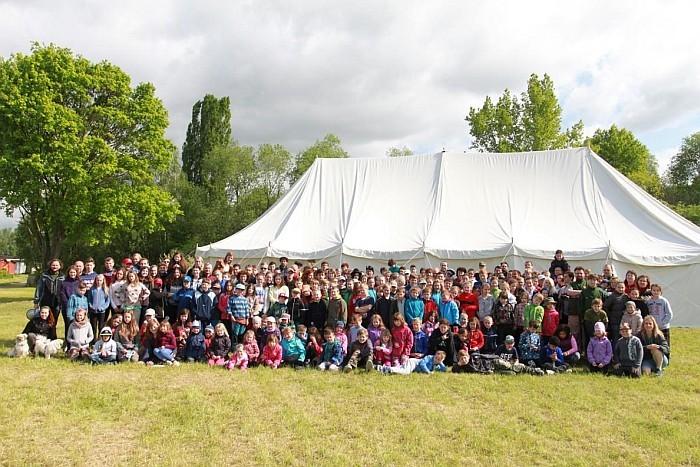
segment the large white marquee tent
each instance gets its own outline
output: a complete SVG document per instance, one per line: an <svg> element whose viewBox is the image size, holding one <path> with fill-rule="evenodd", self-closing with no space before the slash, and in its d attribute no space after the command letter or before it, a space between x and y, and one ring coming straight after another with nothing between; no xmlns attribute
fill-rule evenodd
<svg viewBox="0 0 700 467"><path fill-rule="evenodd" d="M682 218L623 176L588 148L510 154L456 153L377 159L317 159L299 181L281 199L251 225L229 237L197 249L197 254L210 258L221 257L232 250L239 262L248 263L282 256L303 260L326 260L337 266L344 260L357 267L384 265L391 257L400 264L433 265L444 259L452 266L475 266L484 260L490 268L504 259L513 267L521 267L525 260L532 260L538 269L546 269L556 249L562 249L570 263L601 271L603 263L612 262L620 276L630 269L647 274L664 286L664 294L672 301L675 325L700 325L700 257L700 228Z"/></svg>

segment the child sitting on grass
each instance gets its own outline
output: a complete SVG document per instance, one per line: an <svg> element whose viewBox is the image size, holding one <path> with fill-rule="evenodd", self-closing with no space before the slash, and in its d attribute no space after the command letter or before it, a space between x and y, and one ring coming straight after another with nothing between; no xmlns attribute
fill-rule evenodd
<svg viewBox="0 0 700 467"><path fill-rule="evenodd" d="M201 323L196 320L190 325L190 333L187 339L184 356L187 362L201 362L205 361L206 346L205 345L205 338L201 332Z"/></svg>
<svg viewBox="0 0 700 467"><path fill-rule="evenodd" d="M281 342L282 350L282 359L284 364L297 368L303 367L306 357L306 350L302 341L296 335L292 327L287 327L282 330L283 338Z"/></svg>
<svg viewBox="0 0 700 467"><path fill-rule="evenodd" d="M227 331L223 323L218 323L215 327L215 334L210 345L208 353L208 364L211 366L224 366L231 347L231 341Z"/></svg>
<svg viewBox="0 0 700 467"><path fill-rule="evenodd" d="M641 366L643 358L643 346L639 338L631 334L631 330L629 325L626 323L619 327L621 336L616 343L613 353L613 374L620 376L629 376L635 378L641 377Z"/></svg>
<svg viewBox="0 0 700 467"><path fill-rule="evenodd" d="M591 372L607 372L610 363L612 359L613 352L612 345L608 338L606 337L605 326L601 321L594 324L594 334L589 341L586 352L586 356L589 364L589 368Z"/></svg>
<svg viewBox="0 0 700 467"><path fill-rule="evenodd" d="M243 340L243 346L246 353L248 357L248 366L257 366L260 353L255 334L252 330L247 330L244 335Z"/></svg>
<svg viewBox="0 0 700 467"><path fill-rule="evenodd" d="M341 365L344 357L342 346L336 337L332 329L327 326L324 330L324 337L325 341L323 345L323 351L320 364L317 366L321 370L337 371Z"/></svg>
<svg viewBox="0 0 700 467"><path fill-rule="evenodd" d="M500 345L496 351L497 358L493 361L494 369L500 373L509 374L532 374L541 376L545 374L542 369L529 366L519 362L519 356L514 344L515 340L512 335L507 335L504 340L504 343Z"/></svg>
<svg viewBox="0 0 700 467"><path fill-rule="evenodd" d="M348 353L349 357L343 369L346 372L350 372L357 368L362 367L369 371L373 370L372 353L373 349L368 337L368 333L366 329L361 329L358 333L357 339L351 345Z"/></svg>
<svg viewBox="0 0 700 467"><path fill-rule="evenodd" d="M498 347L498 335L496 330L493 324L493 318L490 316L486 316L483 320L484 347L482 347L481 353L490 354L495 354Z"/></svg>
<svg viewBox="0 0 700 467"><path fill-rule="evenodd" d="M270 334L267 338L267 342L262 351L260 358L262 365L269 368L274 369L278 368L282 360L282 348L279 343L277 336L274 334Z"/></svg>
<svg viewBox="0 0 700 467"><path fill-rule="evenodd" d="M564 360L563 352L559 346L559 338L555 336L551 336L548 340L548 344L545 350L545 359L542 367L548 372L558 373L568 371L568 366Z"/></svg>
<svg viewBox="0 0 700 467"><path fill-rule="evenodd" d="M244 349L243 344L236 344L233 354L230 359L225 366L228 370L239 369L243 371L247 369L249 358Z"/></svg>
<svg viewBox="0 0 700 467"><path fill-rule="evenodd" d="M159 328L153 352L155 358L155 362L161 362L167 365L180 364L175 359L175 354L177 346L175 335L173 333L170 324L166 319L159 326Z"/></svg>
<svg viewBox="0 0 700 467"><path fill-rule="evenodd" d="M533 319L528 324L526 331L522 333L520 337L518 350L523 362L531 366L540 366L541 362L541 343L540 336L537 331L538 323L537 321Z"/></svg>
<svg viewBox="0 0 700 467"><path fill-rule="evenodd" d="M117 344L112 338L112 332L110 328L104 327L100 332L100 339L95 344L90 359L93 364L101 364L116 363L117 355Z"/></svg>
<svg viewBox="0 0 700 467"><path fill-rule="evenodd" d="M557 331L557 335L559 339L565 362L571 366L580 360L580 354L578 350L578 345L576 339L573 335L569 326L567 325L560 325Z"/></svg>

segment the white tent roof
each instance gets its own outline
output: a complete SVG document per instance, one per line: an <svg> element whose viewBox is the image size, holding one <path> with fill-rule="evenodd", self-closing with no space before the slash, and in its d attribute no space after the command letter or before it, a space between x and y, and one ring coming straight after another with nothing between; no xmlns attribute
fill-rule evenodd
<svg viewBox="0 0 700 467"><path fill-rule="evenodd" d="M318 159L290 191L251 225L227 238L197 249L197 254L218 258L233 250L237 257L256 258L285 256L297 259L320 259L340 256L381 260L407 260L428 255L442 259L468 260L513 256L551 258L555 250L561 248L569 260L613 260L644 266L665 266L700 263L700 229L653 198L587 148L508 154L473 153L376 159Z"/></svg>

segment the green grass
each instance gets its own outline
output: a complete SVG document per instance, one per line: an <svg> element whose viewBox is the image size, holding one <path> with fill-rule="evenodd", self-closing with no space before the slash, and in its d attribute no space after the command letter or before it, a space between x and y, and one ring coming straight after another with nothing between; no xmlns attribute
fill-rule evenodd
<svg viewBox="0 0 700 467"><path fill-rule="evenodd" d="M348 375L305 371L254 369L242 374L196 365L156 368L125 364L110 368L73 364L63 359L9 359L4 355L23 326L33 289L23 287L23 278L0 281L0 461L6 465L182 464L409 465L555 464L560 465L700 465L700 329L673 329L673 361L663 378L617 379L580 372L550 377L453 375L449 374L398 376L359 373Z"/></svg>

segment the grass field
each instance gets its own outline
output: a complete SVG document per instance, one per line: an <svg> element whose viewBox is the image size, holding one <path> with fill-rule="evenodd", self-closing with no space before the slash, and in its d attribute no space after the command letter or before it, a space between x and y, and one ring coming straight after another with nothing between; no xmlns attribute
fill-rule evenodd
<svg viewBox="0 0 700 467"><path fill-rule="evenodd" d="M398 376L362 373L347 375L306 371L254 369L242 374L196 365L156 368L127 364L105 367L72 364L64 359L10 359L4 355L26 322L25 315L33 290L23 287L24 278L0 280L0 461L3 465L170 464L413 465L553 464L560 465L700 465L700 330L678 329L673 330L673 361L663 378L619 379L579 372L551 377L456 375L449 374Z"/></svg>

